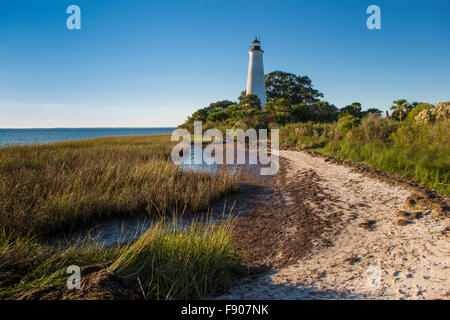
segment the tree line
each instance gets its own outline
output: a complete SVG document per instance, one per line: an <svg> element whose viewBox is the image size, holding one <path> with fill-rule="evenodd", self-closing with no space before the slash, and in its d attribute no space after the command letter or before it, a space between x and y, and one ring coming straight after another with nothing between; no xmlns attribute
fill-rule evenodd
<svg viewBox="0 0 450 320"><path fill-rule="evenodd" d="M373 108L363 111L361 103L355 102L342 108L323 100L323 93L313 88L311 79L307 76L302 76L280 71L274 71L265 76L267 102L263 107L257 95L246 95L245 91L242 91L237 101L224 100L215 102L194 112L181 127L191 129L194 121L201 121L210 126L220 126L248 128L266 128L300 122L308 122L325 123L337 121L341 116L348 115L360 118L373 113L382 114L381 110ZM414 102L410 103L405 99L398 99L390 108L392 115L386 110L386 117L394 120L401 121L405 120L408 115L412 111L431 107L431 104Z"/></svg>

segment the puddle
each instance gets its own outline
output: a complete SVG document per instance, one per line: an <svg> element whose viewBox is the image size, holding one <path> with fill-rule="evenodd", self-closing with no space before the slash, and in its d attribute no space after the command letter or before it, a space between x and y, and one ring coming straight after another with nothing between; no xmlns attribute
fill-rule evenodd
<svg viewBox="0 0 450 320"><path fill-rule="evenodd" d="M258 174L258 170L262 167L258 164L249 164L249 153L246 149L245 154L245 160L246 164L217 164L212 158L207 155L203 154L203 149L196 151L191 147L191 158L178 166L184 170L203 171L212 174L219 172L226 172L232 174L239 174L245 171L246 172L252 174ZM198 159L202 159L202 163L198 164L193 163L196 155ZM224 152L222 144L218 144L217 152ZM223 159L225 160L226 157L224 153Z"/></svg>
<svg viewBox="0 0 450 320"><path fill-rule="evenodd" d="M103 248L120 245L135 241L153 225L160 220L157 218L150 218L143 216L132 218L118 218L109 220L91 228L78 231L71 235L69 242L75 244L80 239L94 242L96 246ZM171 218L166 218L169 224L180 230L187 228L195 219L195 217L191 215L185 215L175 219ZM215 219L211 218L214 223Z"/></svg>
<svg viewBox="0 0 450 320"><path fill-rule="evenodd" d="M191 147L191 154L190 159L186 161L179 165L179 167L185 170L202 171L209 172L207 173L213 174L219 171L220 169L218 164L211 158L205 155L203 155L203 149L197 151L196 152L194 147ZM197 155L197 158L202 160L202 163L196 164L195 165L194 160ZM211 163L213 164L207 164L207 162Z"/></svg>

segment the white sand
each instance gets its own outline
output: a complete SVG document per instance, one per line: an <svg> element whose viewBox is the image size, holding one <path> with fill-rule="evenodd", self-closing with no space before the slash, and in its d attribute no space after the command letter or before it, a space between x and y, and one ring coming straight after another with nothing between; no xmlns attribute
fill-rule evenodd
<svg viewBox="0 0 450 320"><path fill-rule="evenodd" d="M246 281L218 299L417 299L450 299L447 294L450 290L450 240L437 233L448 227L448 220L436 220L429 210L424 217L404 226L397 225L399 210L404 209L405 199L411 194L407 189L397 186L393 186L354 172L347 167L327 162L322 158L313 157L303 152L289 151L280 151L280 156L288 160L291 167L288 171L288 178L295 174L313 170L320 178L320 184L324 191L338 200L327 204L330 209L318 214L330 214L329 210L344 211L343 220L341 227L342 231L334 236L333 229L329 231L335 245L330 247L317 247L308 255L295 264L264 276L255 281ZM370 232L358 225L368 220L376 220L376 229ZM353 255L357 256L360 260L352 265L346 260ZM309 204L315 208L314 203Z"/></svg>

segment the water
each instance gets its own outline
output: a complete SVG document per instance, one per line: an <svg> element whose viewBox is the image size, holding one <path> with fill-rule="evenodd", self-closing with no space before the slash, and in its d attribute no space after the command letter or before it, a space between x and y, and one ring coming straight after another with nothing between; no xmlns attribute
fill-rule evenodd
<svg viewBox="0 0 450 320"><path fill-rule="evenodd" d="M175 128L53 128L49 129L0 129L0 146L11 144L38 144L55 142L73 140L110 136L144 135L163 134L172 133Z"/></svg>
<svg viewBox="0 0 450 320"><path fill-rule="evenodd" d="M81 240L82 243L87 240L99 247L104 248L136 241L153 225L159 221L158 217L148 218L150 217L142 216L126 218L115 218L101 223L91 228L79 230L72 235L69 240L69 243L74 244ZM170 225L177 228L178 230L182 230L186 228L194 221L195 217L190 215L182 215L175 219L171 217L166 218L166 222ZM61 240L62 239L56 238L53 241ZM210 221L215 221L211 217Z"/></svg>
<svg viewBox="0 0 450 320"><path fill-rule="evenodd" d="M191 145L191 152L190 159L188 159L178 166L184 170L202 171L207 172L211 174L215 173L219 171L219 167L217 163L210 158L205 154L203 154L203 149L198 150L197 153L197 158L202 160L202 162L197 164L194 162L196 154L195 148Z"/></svg>

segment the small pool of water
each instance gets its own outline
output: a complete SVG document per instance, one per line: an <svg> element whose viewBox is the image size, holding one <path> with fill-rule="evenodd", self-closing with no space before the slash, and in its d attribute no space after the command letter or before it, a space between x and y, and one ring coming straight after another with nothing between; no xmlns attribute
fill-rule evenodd
<svg viewBox="0 0 450 320"><path fill-rule="evenodd" d="M203 154L203 149L199 150L193 150L195 149L192 145L190 158L178 166L185 170L199 171L203 171L212 174L222 171L232 174L238 174L243 171L253 171L260 168L260 165L251 164L217 164L212 158L207 155ZM222 145L218 143L217 152L224 152ZM202 159L202 163L197 164L196 165L194 161L196 155L198 159ZM248 151L245 151L246 162L248 159ZM224 154L224 162L226 157Z"/></svg>
<svg viewBox="0 0 450 320"><path fill-rule="evenodd" d="M160 219L154 217L153 219L143 216L138 217L130 218L122 218L112 219L101 223L96 226L89 229L84 229L76 232L70 236L70 243L75 244L79 241L83 242L86 241L95 243L96 246L103 248L120 245L135 241ZM175 219L171 218L166 218L168 223L181 230L189 226L195 219L195 217L191 215L184 215ZM214 218L210 218L213 222L217 219Z"/></svg>
<svg viewBox="0 0 450 320"><path fill-rule="evenodd" d="M203 149L198 150L196 151L194 147L191 147L191 154L190 159L186 160L186 161L179 165L179 167L185 170L202 171L208 172L208 173L212 174L218 172L220 169L218 164L211 158L204 155L203 154ZM197 155L197 159L202 159L202 163L198 164L195 164L194 160ZM212 164L208 164L207 164L206 160L210 163L212 162Z"/></svg>

